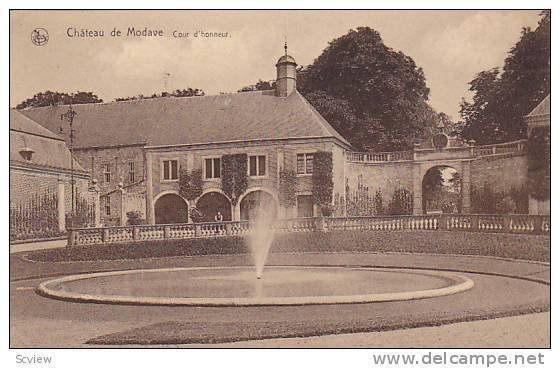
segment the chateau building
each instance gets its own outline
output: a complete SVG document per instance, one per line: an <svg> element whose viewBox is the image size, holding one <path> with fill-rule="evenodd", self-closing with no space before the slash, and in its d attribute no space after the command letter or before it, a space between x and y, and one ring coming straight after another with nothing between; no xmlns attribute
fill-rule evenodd
<svg viewBox="0 0 560 368"><path fill-rule="evenodd" d="M411 151L358 153L306 100L297 90L296 60L285 53L276 63L277 78L274 90L244 92L209 96L156 98L75 106L75 157L97 182L101 192L101 218L104 225L125 225L132 211L150 224L191 222L196 214L196 221L245 220L255 216L253 211L259 203L270 203L279 218L318 216L321 209L315 204L312 176L315 169L314 158L325 151L332 160L332 204L335 215L344 216L391 214L413 214L443 212L443 208L431 208L454 197L454 204L446 206L455 212L470 213L474 207L470 196L489 186L501 193L512 193L525 186L527 179L527 164L525 140L490 146L475 146L475 142L461 142L449 138L442 129L429 142L419 143ZM22 114L53 132L59 132L61 114L68 110L66 105L21 110ZM438 200L431 198L425 184L429 173L441 168L454 173L453 193ZM283 203L285 173L290 173L290 193L295 194L289 203ZM232 171L242 172L242 178L232 176Z"/></svg>
<svg viewBox="0 0 560 368"><path fill-rule="evenodd" d="M332 152L333 172L344 172L344 152L352 148L304 98L296 89L296 62L290 55L284 55L276 62L277 78L275 90L248 92L210 96L178 98L171 97L73 106L77 114L75 121L75 156L97 181L106 200L100 205L104 223L117 224L126 221L123 212L135 209L144 214L148 223L189 222L189 210L195 207L202 211L204 221L213 221L218 211L227 220L247 219L258 202L267 201L274 203L280 217L306 217L316 215L318 211L312 200L312 188L313 154L318 151ZM247 188L234 202L224 193L222 183L222 161L226 155L246 154ZM59 131L60 115L67 106L53 106L24 110L23 114L53 131ZM279 175L280 171L293 171L295 176L296 206L286 209L280 207L278 196ZM202 194L197 198L188 200L179 195L179 176L182 171L202 175ZM121 192L138 194L131 207L125 206L126 200L114 201L110 199L113 194ZM345 189L343 175L335 175L333 192L343 195ZM115 216L121 221L111 221Z"/></svg>

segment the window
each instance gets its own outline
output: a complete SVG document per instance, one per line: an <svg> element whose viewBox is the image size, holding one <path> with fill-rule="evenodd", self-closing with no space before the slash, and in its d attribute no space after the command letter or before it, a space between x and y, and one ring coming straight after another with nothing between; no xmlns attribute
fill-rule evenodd
<svg viewBox="0 0 560 368"><path fill-rule="evenodd" d="M134 162L130 162L128 164L128 168L129 172L128 174L129 182L132 183L135 181L135 167Z"/></svg>
<svg viewBox="0 0 560 368"><path fill-rule="evenodd" d="M206 158L205 161L205 178L207 179L220 178L220 166L221 162L220 158Z"/></svg>
<svg viewBox="0 0 560 368"><path fill-rule="evenodd" d="M103 208L106 216L111 216L111 215L110 196L109 195L101 197L101 199L103 203Z"/></svg>
<svg viewBox="0 0 560 368"><path fill-rule="evenodd" d="M249 175L252 176L265 176L266 174L266 156L262 155L258 155L260 156L249 156Z"/></svg>
<svg viewBox="0 0 560 368"><path fill-rule="evenodd" d="M311 153L306 153L304 154L297 154L297 174L312 174L313 172L313 154Z"/></svg>
<svg viewBox="0 0 560 368"><path fill-rule="evenodd" d="M104 163L103 165L104 181L106 182L110 182L111 180L111 164L109 163Z"/></svg>
<svg viewBox="0 0 560 368"><path fill-rule="evenodd" d="M163 180L178 180L178 161L176 160L165 160L162 162L163 166Z"/></svg>

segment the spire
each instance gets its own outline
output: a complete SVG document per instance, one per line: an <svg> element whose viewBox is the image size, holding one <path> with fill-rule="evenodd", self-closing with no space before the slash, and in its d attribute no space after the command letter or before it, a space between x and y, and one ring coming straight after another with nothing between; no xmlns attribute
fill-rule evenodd
<svg viewBox="0 0 560 368"><path fill-rule="evenodd" d="M289 55L287 53L288 46L287 48L287 37L288 36L284 35L285 41L284 45L285 55L285 56Z"/></svg>

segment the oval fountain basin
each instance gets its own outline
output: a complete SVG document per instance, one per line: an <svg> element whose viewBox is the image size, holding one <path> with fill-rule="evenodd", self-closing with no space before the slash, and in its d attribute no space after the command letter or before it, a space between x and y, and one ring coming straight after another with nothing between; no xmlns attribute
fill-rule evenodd
<svg viewBox="0 0 560 368"><path fill-rule="evenodd" d="M309 266L266 266L262 279L257 281L253 267L207 267L185 268L146 269L74 275L47 281L38 286L38 292L44 296L71 301L103 303L146 305L224 306L251 305L295 305L382 302L437 297L465 291L473 287L473 281L464 276L449 272L421 270L353 267Z"/></svg>

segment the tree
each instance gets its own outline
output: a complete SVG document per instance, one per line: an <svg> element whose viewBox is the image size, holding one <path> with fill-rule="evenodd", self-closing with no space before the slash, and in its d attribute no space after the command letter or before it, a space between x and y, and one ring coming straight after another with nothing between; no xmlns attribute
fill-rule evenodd
<svg viewBox="0 0 560 368"><path fill-rule="evenodd" d="M298 80L298 89L322 115L329 116L328 121L355 146L361 149L382 150L393 150L410 149L416 139L425 137L432 132L437 121L437 114L427 103L429 92L422 69L417 67L413 59L401 52L394 51L384 44L379 33L368 27L360 27L355 30L351 30L345 35L332 41L319 57L310 66L299 69Z"/></svg>
<svg viewBox="0 0 560 368"><path fill-rule="evenodd" d="M116 98L115 101L119 101L138 100L155 98L166 97L189 97L204 96L205 92L201 89L195 88L196 89L190 88L180 90L180 88L172 92L162 92L159 94L155 93L150 96L145 96L141 94L134 96L130 97Z"/></svg>
<svg viewBox="0 0 560 368"><path fill-rule="evenodd" d="M523 28L520 39L509 52L504 64L502 72L497 68L492 69L478 73L470 83L469 90L474 93L473 102L462 101L460 113L464 126L461 135L464 139L473 139L480 144L488 144L505 142L525 138L526 128L523 118L545 97L550 93L550 11L543 11L537 28L533 31L529 28Z"/></svg>
<svg viewBox="0 0 560 368"><path fill-rule="evenodd" d="M39 107L59 105L97 103L101 103L104 101L91 92L78 92L69 94L65 92L57 92L47 91L35 94L32 98L27 99L16 106L16 109L22 109L35 107Z"/></svg>
<svg viewBox="0 0 560 368"><path fill-rule="evenodd" d="M243 87L236 92L240 92L260 91L264 90L272 90L276 88L276 82L274 81L264 81L260 79L259 80L256 84Z"/></svg>

